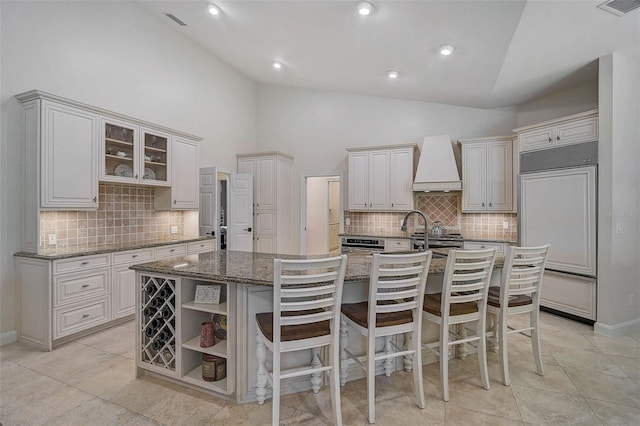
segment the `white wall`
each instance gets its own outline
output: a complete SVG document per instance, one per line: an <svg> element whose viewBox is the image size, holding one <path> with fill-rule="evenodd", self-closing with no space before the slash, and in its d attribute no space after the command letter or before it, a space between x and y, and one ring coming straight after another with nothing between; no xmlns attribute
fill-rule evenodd
<svg viewBox="0 0 640 426"><path fill-rule="evenodd" d="M299 214L300 196L298 176L305 172L343 170L346 177L347 147L357 147L412 143L422 143L423 138L428 135L449 134L455 139L511 134L511 129L516 127L516 114L514 109L487 110L396 99L266 85L258 85L256 130L258 149L262 151L278 150L294 156L293 167L293 233L295 244L299 243Z"/></svg>
<svg viewBox="0 0 640 426"><path fill-rule="evenodd" d="M255 151L255 84L187 39L168 25L131 2L4 2L0 4L1 82L0 94L2 125L0 135L0 157L2 162L0 204L1 211L0 276L0 332L15 329L13 253L19 249L19 236L21 183L18 179L23 162L21 155L21 108L14 95L34 88L204 137L201 147L201 164L211 164L235 170L235 153L242 151Z"/></svg>
<svg viewBox="0 0 640 426"><path fill-rule="evenodd" d="M517 127L525 126L590 110L598 108L598 81L594 80L589 82L546 96L533 100L517 106Z"/></svg>
<svg viewBox="0 0 640 426"><path fill-rule="evenodd" d="M614 53L601 58L599 68L599 107L600 129L599 154L598 269L598 307L596 330L613 335L633 327L640 328L640 309L637 299L640 295L640 271L637 263L640 258L640 191L639 187L640 139L640 82L637 77L640 73L640 61ZM631 306L628 297L633 294L636 299L635 306ZM618 223L622 226L623 232L616 235L615 230Z"/></svg>

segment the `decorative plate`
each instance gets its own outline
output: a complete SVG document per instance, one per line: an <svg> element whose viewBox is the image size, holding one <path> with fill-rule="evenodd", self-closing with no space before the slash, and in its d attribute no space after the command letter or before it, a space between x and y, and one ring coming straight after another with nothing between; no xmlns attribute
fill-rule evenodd
<svg viewBox="0 0 640 426"><path fill-rule="evenodd" d="M144 177L143 175L144 179L156 180L155 179L155 174L153 170L149 168L145 168Z"/></svg>
<svg viewBox="0 0 640 426"><path fill-rule="evenodd" d="M114 175L116 176L127 177L131 177L134 175L130 166L126 164L120 164L114 168Z"/></svg>

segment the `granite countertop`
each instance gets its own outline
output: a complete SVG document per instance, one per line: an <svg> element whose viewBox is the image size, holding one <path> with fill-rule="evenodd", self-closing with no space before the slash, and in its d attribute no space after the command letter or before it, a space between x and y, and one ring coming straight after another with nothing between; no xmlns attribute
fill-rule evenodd
<svg viewBox="0 0 640 426"><path fill-rule="evenodd" d="M249 284L268 286L273 286L273 264L275 258L290 259L300 259L324 257L318 256L287 255L221 250L194 255L182 256L153 262L134 265L131 269L144 272L185 277L219 282ZM371 265L371 254L364 252L347 254L348 259L345 282L360 282L369 280ZM432 258L429 274L440 274L444 272L447 258ZM504 259L500 257L496 259L495 267L501 269Z"/></svg>
<svg viewBox="0 0 640 426"><path fill-rule="evenodd" d="M74 246L62 248L52 248L42 250L38 253L24 252L22 251L14 254L15 256L40 259L51 260L61 259L88 255L92 255L130 250L147 248L205 240L216 238L209 236L185 236L177 239L157 239L115 244L105 244L82 246Z"/></svg>

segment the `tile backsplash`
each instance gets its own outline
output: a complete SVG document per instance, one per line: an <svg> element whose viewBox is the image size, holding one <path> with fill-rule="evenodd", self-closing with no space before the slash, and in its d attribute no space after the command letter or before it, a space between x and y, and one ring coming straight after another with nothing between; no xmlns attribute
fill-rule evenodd
<svg viewBox="0 0 640 426"><path fill-rule="evenodd" d="M448 194L415 194L414 204L418 210L424 212L430 221L429 226L430 230L433 221L440 220L448 232L457 232L470 239L479 239L517 241L517 213L461 213L461 194ZM400 224L406 213L384 212L347 212L344 217L350 219L350 225L345 227L345 233L362 233L380 235L397 234L400 230ZM408 232L422 231L424 227L422 220L415 214L408 224ZM508 229L503 229L503 222L508 222Z"/></svg>
<svg viewBox="0 0 640 426"><path fill-rule="evenodd" d="M48 249L48 235L56 234L56 247L89 246L109 244L133 243L161 239L180 238L184 231L184 216L182 211L155 211L154 206L155 198L154 188L115 184L99 184L99 208L94 211L44 211L40 213L40 246ZM178 234L170 234L171 226L178 226Z"/></svg>

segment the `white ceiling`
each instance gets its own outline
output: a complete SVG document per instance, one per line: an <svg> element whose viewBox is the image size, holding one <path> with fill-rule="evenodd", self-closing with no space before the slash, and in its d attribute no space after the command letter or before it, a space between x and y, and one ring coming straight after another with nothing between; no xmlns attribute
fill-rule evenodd
<svg viewBox="0 0 640 426"><path fill-rule="evenodd" d="M488 1L374 0L376 12L369 16L359 16L355 9L355 0L213 1L224 11L216 18L208 13L205 0L184 1L139 1L144 8L257 83L292 86L484 108L513 106L597 78L597 58L617 50L640 59L640 8L620 18L597 8L604 0L508 0ZM439 56L438 49L441 44L453 44L457 50L449 57ZM182 28L162 14L169 12L188 24ZM401 73L397 80L387 79L386 72L392 69ZM274 59L285 65L278 71L271 66Z"/></svg>

